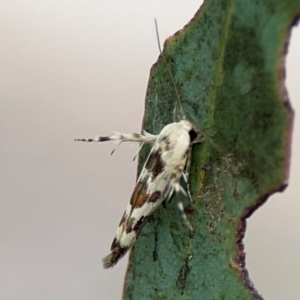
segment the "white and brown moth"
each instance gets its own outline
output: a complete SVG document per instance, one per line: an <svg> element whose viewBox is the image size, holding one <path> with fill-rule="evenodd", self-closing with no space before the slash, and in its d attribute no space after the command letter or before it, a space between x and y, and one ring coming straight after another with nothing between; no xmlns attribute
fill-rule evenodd
<svg viewBox="0 0 300 300"><path fill-rule="evenodd" d="M166 64L172 80L177 96L177 103L180 115L180 121L169 124L164 127L158 135L153 135L144 131L142 134L134 133L130 134L116 133L110 136L102 137L97 136L91 139L76 139L75 141L95 142L114 141L118 143L116 147L113 151L123 142L141 142L140 150L144 143L153 143L153 146L143 167L128 205L121 220L114 239L111 246L111 253L102 260L104 268L111 268L121 259L134 244L144 226L149 218L156 209L164 200L168 201L174 193L186 193L179 182L182 176L187 184L188 197L191 199L188 182L192 147L195 143L199 143L203 141L203 136L194 124L186 119L180 101L173 78L167 64ZM186 225L192 230L192 228L185 214L182 202L178 200L178 206L181 211ZM161 56L165 59L160 48Z"/></svg>

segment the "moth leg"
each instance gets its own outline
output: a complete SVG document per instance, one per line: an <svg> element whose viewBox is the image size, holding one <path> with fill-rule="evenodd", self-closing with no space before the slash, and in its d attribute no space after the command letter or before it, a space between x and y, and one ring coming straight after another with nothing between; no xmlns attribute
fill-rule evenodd
<svg viewBox="0 0 300 300"><path fill-rule="evenodd" d="M176 122L176 103L173 110L173 122Z"/></svg>
<svg viewBox="0 0 300 300"><path fill-rule="evenodd" d="M182 186L178 183L176 183L173 189L174 192L174 190L176 191L177 201L177 205L181 213L182 217L183 220L186 226L192 231L193 231L193 228L189 221L187 216L184 210L184 207L182 202L179 197L179 192L182 192L185 196L187 195L186 192Z"/></svg>
<svg viewBox="0 0 300 300"><path fill-rule="evenodd" d="M172 189L168 194L164 202L169 202L174 194L174 190Z"/></svg>
<svg viewBox="0 0 300 300"><path fill-rule="evenodd" d="M116 151L123 141L119 141L121 142L118 142L114 149L112 151L110 155L113 155L115 151Z"/></svg>
<svg viewBox="0 0 300 300"><path fill-rule="evenodd" d="M184 210L184 207L182 202L178 197L177 204L177 205L181 213L182 217L183 220L186 226L192 231L193 231L193 228L189 221L187 216Z"/></svg>
<svg viewBox="0 0 300 300"><path fill-rule="evenodd" d="M127 134L116 132L113 135L109 136L103 136L105 137L99 136L95 136L94 138L86 139L75 139L75 141L88 142L97 142L114 141L118 143L111 153L111 155L112 155L122 142L130 142L149 143L153 143L157 140L157 135L153 135L145 131L144 130L142 134L134 133ZM138 154L140 150L141 149L139 149Z"/></svg>
<svg viewBox="0 0 300 300"><path fill-rule="evenodd" d="M193 203L193 202L190 189L189 179L189 175L191 164L192 148L190 147L187 153L187 159L185 168L183 172L183 176L184 180L186 183L187 189L187 193L191 203Z"/></svg>
<svg viewBox="0 0 300 300"><path fill-rule="evenodd" d="M144 144L145 143L141 143L136 154L135 155L133 159L134 162L135 160L142 148Z"/></svg>
<svg viewBox="0 0 300 300"><path fill-rule="evenodd" d="M131 142L135 142L150 143L154 143L157 138L157 135L153 135L145 131L144 130L142 134L134 133L127 134L116 132L113 135L109 136L103 136L105 137L99 136L95 136L94 138L84 139L75 139L75 141L90 142L101 142L110 141Z"/></svg>
<svg viewBox="0 0 300 300"><path fill-rule="evenodd" d="M179 109L177 101L174 106L173 113L173 122L177 122L181 120L180 113L177 112L180 111L180 107Z"/></svg>
<svg viewBox="0 0 300 300"><path fill-rule="evenodd" d="M108 141L112 140L110 136L103 137L97 136L93 137L95 138L82 139L78 139L78 138L73 141L88 142L101 142Z"/></svg>

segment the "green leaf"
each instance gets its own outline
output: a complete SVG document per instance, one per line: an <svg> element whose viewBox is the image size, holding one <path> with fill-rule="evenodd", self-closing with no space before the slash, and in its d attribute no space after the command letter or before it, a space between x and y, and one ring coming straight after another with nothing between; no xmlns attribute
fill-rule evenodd
<svg viewBox="0 0 300 300"><path fill-rule="evenodd" d="M300 0L207 0L188 25L166 41L164 48L164 54L173 75L187 118L196 123L202 131L211 137L201 144L194 146L190 180L195 210L188 209L188 217L195 230L191 232L185 227L176 205L176 199L160 207L145 226L131 253L124 289L123 299L262 299L251 283L245 265L245 255L242 241L245 230L246 218L267 199L269 195L284 188L288 175L291 133L293 112L289 104L284 84L284 62L291 28L300 12ZM157 134L167 124L173 122L173 112L176 94L161 56L151 70L146 99L146 110L144 120L144 130ZM148 153L146 149L141 155L140 168ZM188 199L183 199L184 203L188 205Z"/></svg>

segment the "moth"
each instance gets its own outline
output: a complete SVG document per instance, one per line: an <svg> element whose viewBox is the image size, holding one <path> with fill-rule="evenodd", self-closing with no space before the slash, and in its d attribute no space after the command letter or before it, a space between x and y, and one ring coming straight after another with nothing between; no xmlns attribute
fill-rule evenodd
<svg viewBox="0 0 300 300"><path fill-rule="evenodd" d="M164 60L177 94L177 101L174 112L177 104L181 120L167 125L156 136L145 131L141 134L136 133L126 134L117 132L110 136L101 137L99 136L89 139L75 139L75 141L94 142L98 142L113 141L117 142L117 147L111 152L113 153L122 142L137 142L141 143L139 151L144 143L152 143L153 145L140 174L130 200L123 215L111 246L111 253L102 259L104 268L111 268L121 259L134 244L144 226L152 214L163 201L169 201L174 193L182 192L184 195L188 194L191 201L191 194L189 188L189 173L191 161L192 146L203 141L204 137L200 131L191 121L187 120L183 111L173 78L160 48L159 38L158 37L159 49ZM192 227L185 214L182 202L178 200L178 206L182 214L185 223L192 231ZM180 183L182 176L187 185L187 193Z"/></svg>

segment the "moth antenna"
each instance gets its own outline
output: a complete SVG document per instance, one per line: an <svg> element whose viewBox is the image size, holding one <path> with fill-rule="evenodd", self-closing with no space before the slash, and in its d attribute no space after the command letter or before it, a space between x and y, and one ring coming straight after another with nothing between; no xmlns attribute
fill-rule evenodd
<svg viewBox="0 0 300 300"><path fill-rule="evenodd" d="M174 88L176 95L176 101L180 111L180 116L182 120L185 120L186 118L181 103L179 95L178 90L175 83L174 78L170 69L163 53L161 49L160 41L159 36L157 20L155 17L155 23L156 33L158 45L159 51L162 57L165 64L167 70L171 79L172 84Z"/></svg>

